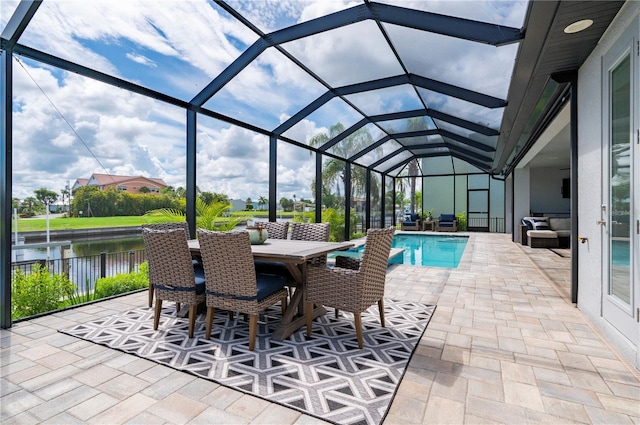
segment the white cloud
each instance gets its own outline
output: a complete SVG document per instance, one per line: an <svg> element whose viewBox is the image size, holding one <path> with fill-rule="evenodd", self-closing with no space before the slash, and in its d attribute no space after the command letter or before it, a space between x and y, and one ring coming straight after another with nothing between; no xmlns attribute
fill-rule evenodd
<svg viewBox="0 0 640 425"><path fill-rule="evenodd" d="M185 186L185 110L25 59L25 66L48 97L44 96L17 64L14 68L14 196L27 197L38 187L63 188L66 180L88 177L94 172L125 173L161 177L172 186ZM194 95L221 72L258 38L256 34L208 0L174 1L49 1L43 2L20 43L171 94ZM212 99L218 112L275 126L326 91L325 87L270 47ZM209 125L206 119L198 119L197 183L200 189L225 193L237 198L268 196L269 137L226 124ZM367 21L291 42L283 46L327 82L338 86L403 73L374 22ZM424 76L465 85L490 94L506 90L499 69L511 70L515 46L502 49L492 48L490 59L478 58L476 50L452 48L427 36L411 37L415 31L390 30L402 57L421 57L427 61L406 59L406 66ZM230 3L267 32L363 3L361 1L234 1ZM278 194L310 197L310 183L315 176L315 158L303 149L278 142ZM527 7L523 2L484 3L484 9L477 8L479 2L410 2L405 0L396 2L399 6L425 8L438 13L455 12L512 25ZM336 99L288 131L286 136L303 143L339 120L347 127L361 117L342 102ZM381 112L403 108L399 97L392 100L380 93L371 93L366 101L369 109Z"/></svg>
<svg viewBox="0 0 640 425"><path fill-rule="evenodd" d="M134 53L128 53L127 52L126 57L135 62L144 65L154 68L157 68L157 64L152 60L142 55Z"/></svg>

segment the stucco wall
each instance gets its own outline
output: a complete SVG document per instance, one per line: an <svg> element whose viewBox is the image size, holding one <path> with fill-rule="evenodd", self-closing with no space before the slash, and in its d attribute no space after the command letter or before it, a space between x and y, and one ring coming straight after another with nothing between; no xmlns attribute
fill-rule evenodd
<svg viewBox="0 0 640 425"><path fill-rule="evenodd" d="M620 36L623 31L640 14L640 1L627 1L591 55L579 70L578 85L578 173L579 177L578 202L578 232L579 236L588 238L588 243L578 244L578 276L579 280L578 307L607 337L625 357L637 365L637 350L607 322L601 318L602 270L602 246L604 234L601 226L595 223L601 218L602 192L602 168L603 158L601 149L602 137L602 57Z"/></svg>
<svg viewBox="0 0 640 425"><path fill-rule="evenodd" d="M514 173L514 212L513 219L515 234L515 240L521 243L520 237L519 226L522 218L526 216L530 216L530 169L527 167L515 169Z"/></svg>
<svg viewBox="0 0 640 425"><path fill-rule="evenodd" d="M530 168L530 182L531 186L530 201L530 208L533 213L542 213L550 216L564 214L568 216L570 213L570 198L563 198L561 192L562 184L562 180L570 177L570 170L560 170L556 168Z"/></svg>

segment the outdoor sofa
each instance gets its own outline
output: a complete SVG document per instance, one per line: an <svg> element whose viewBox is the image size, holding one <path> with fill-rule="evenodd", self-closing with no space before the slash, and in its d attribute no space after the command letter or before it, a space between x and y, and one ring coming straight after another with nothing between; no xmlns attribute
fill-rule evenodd
<svg viewBox="0 0 640 425"><path fill-rule="evenodd" d="M522 245L528 245L533 248L546 248L569 247L570 243L571 225L571 218L530 217L524 217L521 222L521 241Z"/></svg>

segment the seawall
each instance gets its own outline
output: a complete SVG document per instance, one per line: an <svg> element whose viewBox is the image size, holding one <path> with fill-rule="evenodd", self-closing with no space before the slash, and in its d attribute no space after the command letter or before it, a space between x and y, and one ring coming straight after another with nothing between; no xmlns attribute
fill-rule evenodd
<svg viewBox="0 0 640 425"><path fill-rule="evenodd" d="M141 236L142 234L141 226L126 226L124 227L94 228L82 229L58 230L49 232L51 241L84 239L95 238L105 238L111 236L122 236L126 235ZM46 231L38 231L34 232L20 232L18 236L24 239L24 243L29 243L46 242Z"/></svg>

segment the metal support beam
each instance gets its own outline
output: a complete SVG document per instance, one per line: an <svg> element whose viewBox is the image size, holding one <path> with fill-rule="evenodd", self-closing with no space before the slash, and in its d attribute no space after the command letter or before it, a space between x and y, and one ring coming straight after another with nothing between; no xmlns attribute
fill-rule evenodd
<svg viewBox="0 0 640 425"><path fill-rule="evenodd" d="M269 155L269 221L277 222L277 214L276 210L278 201L277 198L277 145L278 141L275 136L270 136Z"/></svg>
<svg viewBox="0 0 640 425"><path fill-rule="evenodd" d="M373 14L379 21L458 38L496 46L514 43L523 38L521 29L491 24L455 17L443 15L372 2L370 6Z"/></svg>
<svg viewBox="0 0 640 425"><path fill-rule="evenodd" d="M41 6L42 0L22 0L17 6L5 26L1 34L2 42L2 49L11 51L24 31L39 7Z"/></svg>
<svg viewBox="0 0 640 425"><path fill-rule="evenodd" d="M69 61L32 48L20 45L17 45L14 51L17 54L73 73L120 88L151 98L184 108L190 107L189 103L165 94L104 73Z"/></svg>
<svg viewBox="0 0 640 425"><path fill-rule="evenodd" d="M365 230L368 230L371 226L371 177L372 179L371 173L371 169L367 168L366 171L365 194Z"/></svg>
<svg viewBox="0 0 640 425"><path fill-rule="evenodd" d="M316 158L315 181L316 182L315 189L315 202L316 206L315 211L315 222L319 224L322 220L322 205L323 193L322 170L322 162L323 162L321 153L316 153Z"/></svg>
<svg viewBox="0 0 640 425"><path fill-rule="evenodd" d="M187 108L186 115L186 202L186 218L189 228L189 232L192 239L196 234L196 152L197 126L197 115L195 111Z"/></svg>
<svg viewBox="0 0 640 425"><path fill-rule="evenodd" d="M351 214L350 216L351 208L351 188L352 184L351 179L352 170L351 168L351 164L347 162L345 165L345 221L344 236L345 240L350 240L351 234Z"/></svg>
<svg viewBox="0 0 640 425"><path fill-rule="evenodd" d="M386 176L383 174L381 174L382 195L381 200L381 228L385 228L386 226L386 187L385 180Z"/></svg>
<svg viewBox="0 0 640 425"><path fill-rule="evenodd" d="M0 205L0 244L0 328L5 329L10 328L12 324L11 311L12 296L11 291L11 234L12 202L12 76L12 50L0 50L0 175Z"/></svg>
<svg viewBox="0 0 640 425"><path fill-rule="evenodd" d="M578 303L579 280L578 282L578 262L579 258L578 239L578 227L579 223L578 212L578 151L579 147L578 140L578 70L570 70L552 74L551 78L559 83L569 83L568 91L569 91L570 120L569 124L570 136L570 205L571 227L570 241L571 253L571 303Z"/></svg>

